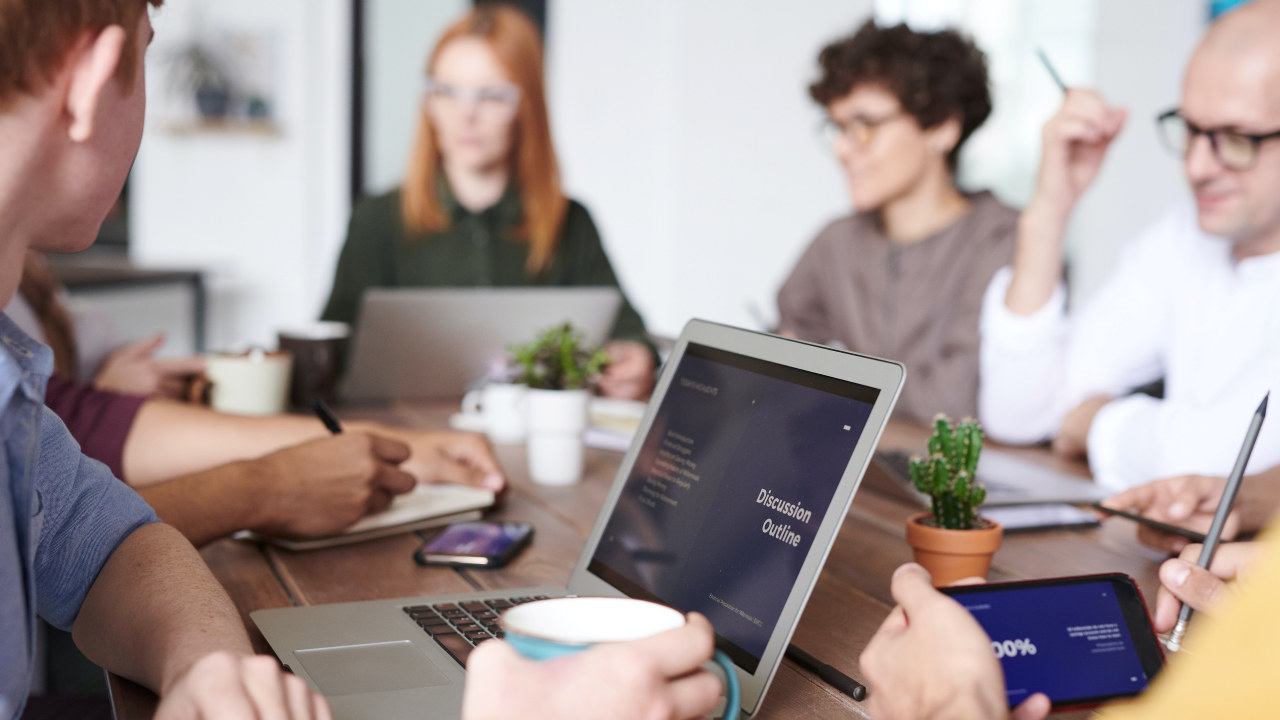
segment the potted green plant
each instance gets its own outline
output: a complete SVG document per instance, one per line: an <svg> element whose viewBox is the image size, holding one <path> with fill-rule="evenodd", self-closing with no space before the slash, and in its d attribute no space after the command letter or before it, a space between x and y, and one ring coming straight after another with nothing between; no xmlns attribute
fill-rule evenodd
<svg viewBox="0 0 1280 720"><path fill-rule="evenodd" d="M608 362L608 356L602 349L585 347L579 334L568 322L543 331L531 342L510 348L521 374L516 380L529 388L525 403L527 424L527 446L530 476L537 483L551 485L568 485L580 481L583 464L583 435L586 430L591 387Z"/></svg>
<svg viewBox="0 0 1280 720"><path fill-rule="evenodd" d="M220 119L229 115L233 88L232 74L226 59L208 43L194 39L174 53L172 60L173 81L178 88L193 98L200 116L207 119Z"/></svg>
<svg viewBox="0 0 1280 720"><path fill-rule="evenodd" d="M942 586L968 576L985 577L990 567L991 558L1000 545L1003 530L999 524L981 517L977 512L986 495L986 490L976 479L976 471L983 442L982 428L977 421L967 418L955 424L942 414L935 418L932 434L928 443L929 457L914 456L909 463L910 478L917 489L930 497L931 511L912 516L907 522L907 540L913 549L916 561L930 571L935 585Z"/></svg>

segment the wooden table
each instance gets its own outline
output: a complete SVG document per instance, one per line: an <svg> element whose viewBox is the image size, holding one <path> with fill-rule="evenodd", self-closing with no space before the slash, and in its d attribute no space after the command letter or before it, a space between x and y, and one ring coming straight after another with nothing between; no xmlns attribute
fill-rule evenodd
<svg viewBox="0 0 1280 720"><path fill-rule="evenodd" d="M201 552L244 615L257 651L271 651L248 617L250 610L278 607L566 583L615 475L622 454L598 450L587 451L584 482L566 489L537 486L528 481L523 446L499 446L496 451L513 486L509 499L492 519L532 521L537 531L532 546L505 569L463 570L418 567L410 557L421 541L412 533L343 547L298 553L231 540L219 541ZM793 638L794 644L863 682L857 658L893 604L888 588L892 570L912 557L905 540L904 520L920 508L864 487L857 494ZM1137 544L1131 523L1109 522L1096 529L1051 531L1007 536L992 563L991 580L1120 571L1133 576L1151 601L1158 586L1157 568L1164 555ZM760 709L761 718L813 718L868 717L863 703L853 701L787 659L778 673ZM453 407L404 404L376 417L419 428L443 428ZM134 684L112 677L112 690L119 718L149 717L155 698ZM891 424L879 446L888 449L922 449L927 430ZM1063 462L1038 449L1022 449L1018 454L1085 476L1085 467Z"/></svg>

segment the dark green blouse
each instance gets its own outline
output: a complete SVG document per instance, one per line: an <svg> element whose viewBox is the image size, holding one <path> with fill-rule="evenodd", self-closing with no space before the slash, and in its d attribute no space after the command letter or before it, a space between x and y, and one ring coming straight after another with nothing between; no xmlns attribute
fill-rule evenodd
<svg viewBox="0 0 1280 720"><path fill-rule="evenodd" d="M570 200L559 242L549 265L533 277L526 270L529 246L513 236L522 214L520 199L512 186L495 205L476 214L462 207L443 186L441 195L451 224L443 231L407 237L401 215L400 190L359 201L353 211L347 239L340 256L330 297L323 313L323 319L354 323L365 288L379 287L619 286L590 215L581 204ZM610 338L647 342L643 321L624 294Z"/></svg>

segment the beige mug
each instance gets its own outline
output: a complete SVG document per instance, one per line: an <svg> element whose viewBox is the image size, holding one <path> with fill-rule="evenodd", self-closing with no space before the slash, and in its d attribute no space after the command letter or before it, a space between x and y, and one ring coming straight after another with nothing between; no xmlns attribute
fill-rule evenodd
<svg viewBox="0 0 1280 720"><path fill-rule="evenodd" d="M212 408L221 412L251 415L266 415L282 413L286 408L292 367L292 355L284 351L266 352L256 349L242 353L215 353L207 356L204 376L193 385L192 394L194 400L206 399Z"/></svg>

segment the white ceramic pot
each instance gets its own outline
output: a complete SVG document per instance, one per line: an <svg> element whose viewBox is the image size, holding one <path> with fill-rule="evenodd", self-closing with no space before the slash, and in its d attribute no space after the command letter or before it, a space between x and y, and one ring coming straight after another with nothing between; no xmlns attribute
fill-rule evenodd
<svg viewBox="0 0 1280 720"><path fill-rule="evenodd" d="M527 412L527 445L529 472L533 481L538 484L562 486L579 482L582 478L584 446L583 436L587 426L590 395L588 390L556 390L528 389L525 405Z"/></svg>

